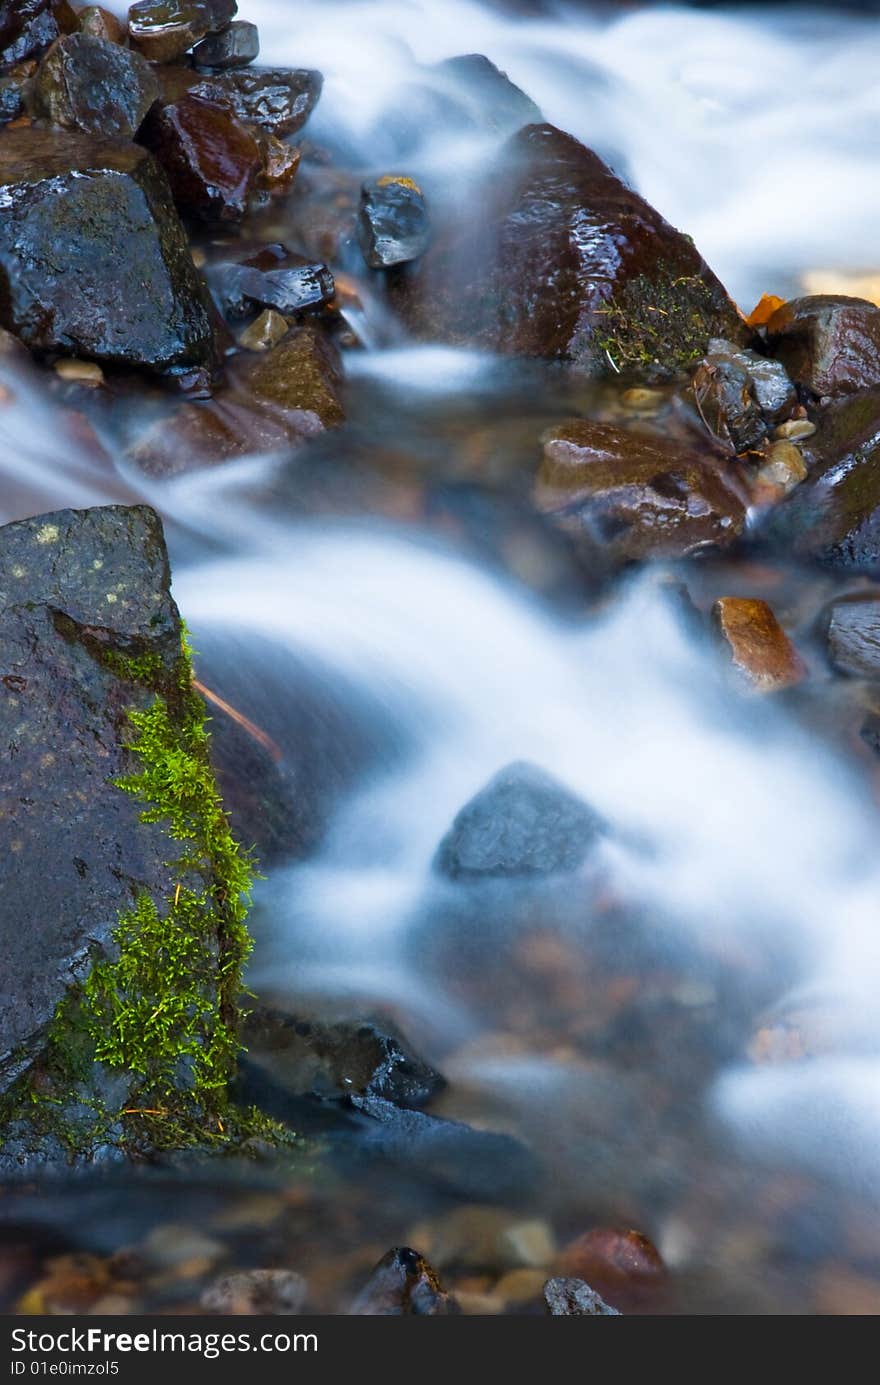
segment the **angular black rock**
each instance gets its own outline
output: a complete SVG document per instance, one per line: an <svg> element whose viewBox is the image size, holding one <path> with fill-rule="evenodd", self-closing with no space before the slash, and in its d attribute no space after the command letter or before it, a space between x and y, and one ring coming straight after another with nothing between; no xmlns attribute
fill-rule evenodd
<svg viewBox="0 0 880 1385"><path fill-rule="evenodd" d="M197 273L162 170L147 151L136 146L84 135L21 129L5 133L0 145L0 322L34 351L51 351L161 370L175 364L204 364L213 358L212 309L206 288Z"/></svg>
<svg viewBox="0 0 880 1385"><path fill-rule="evenodd" d="M858 677L880 679L880 593L864 593L836 600L831 606L828 615L827 643L829 660L839 671Z"/></svg>
<svg viewBox="0 0 880 1385"><path fill-rule="evenodd" d="M66 0L0 0L0 66L17 63L38 54L62 33L74 31L77 17Z"/></svg>
<svg viewBox="0 0 880 1385"><path fill-rule="evenodd" d="M458 1314L460 1310L457 1301L443 1289L435 1271L421 1255L407 1247L397 1247L388 1252L376 1266L367 1282L351 1306L350 1315L405 1315L434 1316Z"/></svg>
<svg viewBox="0 0 880 1385"><path fill-rule="evenodd" d="M0 75L0 124L4 124L16 119L25 112L25 102L35 65L31 62L19 64Z"/></svg>
<svg viewBox="0 0 880 1385"><path fill-rule="evenodd" d="M197 67L218 70L224 70L245 67L254 61L259 53L259 36L257 28L253 23L235 20L226 29L210 35L197 44L193 50L192 57Z"/></svg>
<svg viewBox="0 0 880 1385"><path fill-rule="evenodd" d="M516 762L501 771L458 813L450 830L438 848L434 864L436 871L455 879L546 875L577 870L605 830L600 816L545 771L527 763Z"/></svg>
<svg viewBox="0 0 880 1385"><path fill-rule="evenodd" d="M153 694L113 669L113 657L153 655L170 672L179 656L181 629L170 587L168 561L159 517L148 507L110 507L53 513L0 528L0 860L0 949L3 959L3 1002L0 1008L0 1090L16 1075L75 975L88 970L89 949L107 940L119 914L141 889L161 896L167 889L169 844L163 825L141 823L139 803L111 782L136 770L135 758L122 745L128 709L147 706Z"/></svg>
<svg viewBox="0 0 880 1385"><path fill-rule="evenodd" d="M720 339L713 339L709 344L709 352L731 358L743 367L749 376L753 393L759 409L767 422L776 423L788 417L797 402L796 390L783 364L747 348L738 348L734 343Z"/></svg>
<svg viewBox="0 0 880 1385"><path fill-rule="evenodd" d="M384 176L363 183L358 224L358 239L365 261L370 268L381 269L414 261L427 250L431 238L427 207L421 189L408 177Z"/></svg>
<svg viewBox="0 0 880 1385"><path fill-rule="evenodd" d="M141 55L108 40L76 33L58 40L43 58L33 83L30 100L34 115L62 128L121 138L133 138L159 94L159 85L149 64Z"/></svg>
<svg viewBox="0 0 880 1385"><path fill-rule="evenodd" d="M292 316L311 308L318 308L331 301L335 292L334 276L325 264L312 262L304 257L286 255L286 264L282 267L265 270L243 264L222 264L213 268L208 276L221 310L231 318L242 318L259 308L273 308L284 316Z"/></svg>
<svg viewBox="0 0 880 1385"><path fill-rule="evenodd" d="M755 386L745 365L733 355L711 350L695 372L693 384L694 394L701 417L714 435L730 445L737 454L757 447L767 434L767 428L756 395Z"/></svg>
<svg viewBox="0 0 880 1385"><path fill-rule="evenodd" d="M360 1020L325 1023L259 1010L248 1018L244 1039L249 1063L262 1068L280 1088L293 1097L311 1096L323 1100L345 1100L355 1097L377 1097L400 1106L416 1108L425 1104L445 1085L443 1077L412 1051L404 1038L390 1023Z"/></svg>
<svg viewBox="0 0 880 1385"><path fill-rule="evenodd" d="M583 1280L559 1277L551 1279L544 1286L544 1296L549 1314L553 1316L579 1316L620 1315L619 1310L610 1306Z"/></svg>
<svg viewBox="0 0 880 1385"><path fill-rule="evenodd" d="M323 79L321 73L313 70L249 67L198 77L197 87L199 91L222 97L229 102L239 119L252 122L278 136L290 135L298 131L305 125L321 94Z"/></svg>

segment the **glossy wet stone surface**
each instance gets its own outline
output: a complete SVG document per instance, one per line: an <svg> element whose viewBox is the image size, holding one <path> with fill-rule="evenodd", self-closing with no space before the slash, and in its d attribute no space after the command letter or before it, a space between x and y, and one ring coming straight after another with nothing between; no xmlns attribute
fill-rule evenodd
<svg viewBox="0 0 880 1385"><path fill-rule="evenodd" d="M720 636L728 648L733 666L748 685L762 692L773 692L796 684L806 676L806 667L768 604L759 598L727 597L719 600L713 608L713 617Z"/></svg>
<svg viewBox="0 0 880 1385"><path fill-rule="evenodd" d="M257 26L247 21L235 20L226 28L215 34L210 35L197 44L193 51L193 60L199 68L223 70L247 66L255 60L259 53L259 36Z"/></svg>
<svg viewBox="0 0 880 1385"><path fill-rule="evenodd" d="M250 67L213 74L197 75L199 87L212 95L218 93L230 102L237 116L242 120L250 121L279 136L286 136L297 132L305 125L321 94L323 79L320 72L304 69L268 68Z"/></svg>
<svg viewBox="0 0 880 1385"><path fill-rule="evenodd" d="M431 235L428 211L422 191L411 179L401 176L386 175L363 184L358 222L358 238L366 264L374 270L407 263L418 258L429 247Z"/></svg>
<svg viewBox="0 0 880 1385"><path fill-rule="evenodd" d="M140 55L106 39L77 34L60 39L43 58L32 86L31 107L37 117L61 128L127 139L133 138L159 94L159 87L149 64Z"/></svg>
<svg viewBox="0 0 880 1385"><path fill-rule="evenodd" d="M792 380L821 397L836 397L880 385L880 308L866 301L842 296L820 295L795 299L778 308L768 321L767 336L770 350L786 367Z"/></svg>
<svg viewBox="0 0 880 1385"><path fill-rule="evenodd" d="M237 10L236 0L138 0L128 10L128 31L132 43L148 60L162 63L170 62L181 56L207 34L217 32L232 20Z"/></svg>
<svg viewBox="0 0 880 1385"><path fill-rule="evenodd" d="M4 213L0 226L0 282L4 283L2 322L34 351L48 351L162 369L177 363L205 363L213 358L213 336L207 292L196 271L162 171L147 151L136 146L78 134L42 133L20 130L6 133L0 143L0 192Z"/></svg>
<svg viewBox="0 0 880 1385"><path fill-rule="evenodd" d="M239 221L245 215L262 163L260 151L252 132L237 119L228 103L211 99L194 90L175 103L157 107L150 115L141 134L141 140L154 153L166 172L178 207L189 214L210 222Z"/></svg>
<svg viewBox="0 0 880 1385"><path fill-rule="evenodd" d="M5 0L0 7L0 65L13 64L35 56L61 34L71 32L76 28L76 15L66 0Z"/></svg>

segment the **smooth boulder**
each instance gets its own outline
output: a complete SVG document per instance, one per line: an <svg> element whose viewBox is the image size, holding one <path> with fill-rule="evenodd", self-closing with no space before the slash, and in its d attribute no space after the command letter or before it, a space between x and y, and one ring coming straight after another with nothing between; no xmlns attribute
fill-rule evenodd
<svg viewBox="0 0 880 1385"><path fill-rule="evenodd" d="M0 323L36 352L53 352L157 370L212 361L214 349L210 299L194 264L163 173L147 150L122 142L83 135L23 129L7 132L0 142Z"/></svg>
<svg viewBox="0 0 880 1385"><path fill-rule="evenodd" d="M798 384L819 397L836 397L880 385L880 308L867 300L837 295L812 295L786 302L772 314L766 328L769 348L775 357L784 364L791 378Z"/></svg>

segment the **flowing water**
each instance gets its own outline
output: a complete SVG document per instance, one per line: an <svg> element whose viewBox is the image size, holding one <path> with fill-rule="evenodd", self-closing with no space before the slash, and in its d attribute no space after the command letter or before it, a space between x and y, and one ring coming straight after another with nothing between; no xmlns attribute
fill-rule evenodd
<svg viewBox="0 0 880 1385"><path fill-rule="evenodd" d="M562 1240L598 1220L636 1225L656 1240L675 1276L675 1309L800 1311L829 1303L825 1266L873 1283L880 1261L880 1071L877 819L871 781L805 698L758 704L733 693L682 615L668 572L631 579L600 600L505 488L506 470L566 404L567 385L473 353L407 345L368 295L361 350L347 356L349 425L293 459L252 461L157 483L62 432L33 384L14 380L15 401L0 410L0 519L99 502L145 498L165 516L174 563L176 598L205 660L199 675L271 734L306 795L324 773L334 780L308 851L273 859L257 892L251 985L261 998L299 1013L388 1013L450 1081L434 1112L515 1136L539 1163L517 1188L448 1185L416 1151L397 1176L345 1163L291 1236L309 1275L320 1233L342 1258L363 1245L363 1264L451 1205L505 1199L552 1222ZM484 51L558 123L598 149L675 224L687 230L745 309L766 290L786 295L819 271L864 275L875 269L878 25L837 12L615 10L547 4L535 14L466 0L250 0L266 61L321 68L327 81L308 134L378 172L397 162L432 186L492 155L489 140L441 138L430 125L401 131L392 118L417 70L462 51ZM479 891L439 882L431 860L455 813L496 771L515 759L538 763L587 800L613 828L590 870L560 886ZM796 614L808 579L703 564L691 587L698 604L734 584L774 581ZM186 1219L174 1193L163 1192L142 1218ZM208 1224L231 1193L189 1190ZM113 1249L144 1227L94 1232L92 1248ZM472 482L488 455L498 507ZM328 1276L324 1306L344 1304L344 1276ZM327 1208L341 1200L355 1220L340 1228ZM118 1215L99 1190L95 1225ZM302 770L302 735L322 747ZM41 1215L64 1224L59 1193ZM296 703L306 689L312 709L304 722ZM823 580L809 578L814 607Z"/></svg>

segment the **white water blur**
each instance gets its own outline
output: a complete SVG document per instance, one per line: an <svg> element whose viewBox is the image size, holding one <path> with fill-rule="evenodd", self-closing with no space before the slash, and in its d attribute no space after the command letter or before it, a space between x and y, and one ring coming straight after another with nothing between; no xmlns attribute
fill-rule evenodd
<svg viewBox="0 0 880 1385"><path fill-rule="evenodd" d="M324 95L309 129L316 141L326 134L355 141L367 165L383 162L382 117L407 101L400 88L414 77L415 68L466 52L485 53L540 106L546 118L603 152L671 222L692 235L705 256L746 311L764 291L787 294L809 270L877 270L876 227L880 218L880 185L875 175L880 142L880 91L874 78L880 61L880 27L876 20L833 11L776 9L771 3L732 13L658 6L598 18L591 7L560 4L550 12L526 17L477 0L255 0L247 8L262 30L262 60L316 66L325 73ZM465 151L434 143L428 129L421 148L411 156L417 171L434 169L449 182L449 163Z"/></svg>

